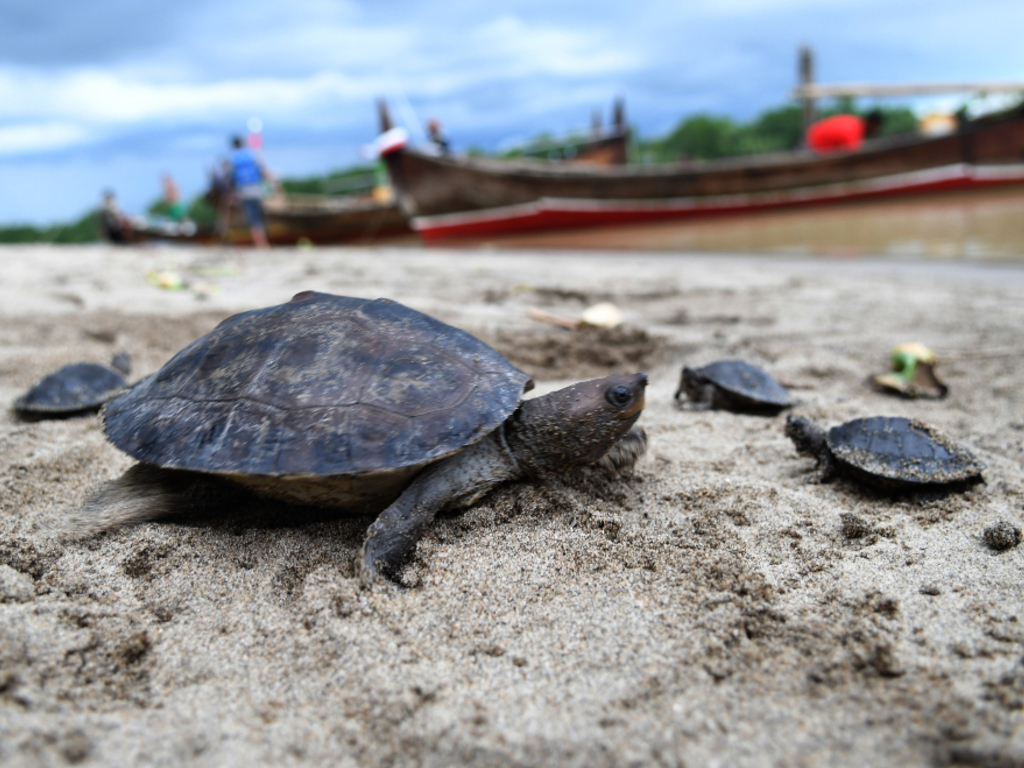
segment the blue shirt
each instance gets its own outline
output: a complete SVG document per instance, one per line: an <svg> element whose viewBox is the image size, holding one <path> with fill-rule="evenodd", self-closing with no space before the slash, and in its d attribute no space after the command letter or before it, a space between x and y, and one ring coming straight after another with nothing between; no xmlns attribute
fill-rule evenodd
<svg viewBox="0 0 1024 768"><path fill-rule="evenodd" d="M232 165L232 184L237 189L248 186L261 184L263 177L263 173L252 150L244 147L230 151L229 158Z"/></svg>

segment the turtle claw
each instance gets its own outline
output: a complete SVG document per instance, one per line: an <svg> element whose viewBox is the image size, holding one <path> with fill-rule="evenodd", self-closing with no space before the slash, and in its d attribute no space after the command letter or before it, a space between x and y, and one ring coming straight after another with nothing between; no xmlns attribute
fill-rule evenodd
<svg viewBox="0 0 1024 768"><path fill-rule="evenodd" d="M356 574L359 579L361 587L365 589L371 589L375 586L395 580L398 572L405 559L406 547L389 546L374 529L379 525L375 523L366 539L356 560Z"/></svg>
<svg viewBox="0 0 1024 768"><path fill-rule="evenodd" d="M374 563L366 558L365 553L362 551L356 560L356 574L363 589L371 589L375 582L379 581L379 574Z"/></svg>

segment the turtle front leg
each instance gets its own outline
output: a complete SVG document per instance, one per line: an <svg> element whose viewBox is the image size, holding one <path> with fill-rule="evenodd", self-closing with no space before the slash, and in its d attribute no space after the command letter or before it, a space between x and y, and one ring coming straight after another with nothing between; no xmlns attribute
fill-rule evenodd
<svg viewBox="0 0 1024 768"><path fill-rule="evenodd" d="M831 451L826 449L821 455L818 466L818 472L817 476L813 478L813 482L822 484L832 482L838 475L838 468L834 456Z"/></svg>
<svg viewBox="0 0 1024 768"><path fill-rule="evenodd" d="M444 476L443 464L426 470L420 474L395 502L385 509L370 527L356 565L361 584L368 586L374 582L381 571L389 575L404 561L435 516L446 505L450 495L447 482Z"/></svg>
<svg viewBox="0 0 1024 768"><path fill-rule="evenodd" d="M357 573L363 586L370 586L381 574L392 575L412 550L438 512L446 508L456 508L470 505L498 484L522 476L518 466L505 445L499 430L479 443L421 472L399 498L383 511L370 528L356 564Z"/></svg>

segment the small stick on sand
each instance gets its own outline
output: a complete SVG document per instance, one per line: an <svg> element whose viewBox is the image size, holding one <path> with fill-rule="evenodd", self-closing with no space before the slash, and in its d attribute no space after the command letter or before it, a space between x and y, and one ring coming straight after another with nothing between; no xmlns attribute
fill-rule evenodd
<svg viewBox="0 0 1024 768"><path fill-rule="evenodd" d="M576 330L582 325L581 321L568 318L550 313L543 310L531 307L528 311L528 315L530 318L560 326L572 330Z"/></svg>
<svg viewBox="0 0 1024 768"><path fill-rule="evenodd" d="M527 313L531 318L550 323L574 330L587 326L603 328L614 328L621 324L623 319L621 311L614 305L606 301L589 307L583 311L579 319L575 320L557 315L535 308L530 308Z"/></svg>

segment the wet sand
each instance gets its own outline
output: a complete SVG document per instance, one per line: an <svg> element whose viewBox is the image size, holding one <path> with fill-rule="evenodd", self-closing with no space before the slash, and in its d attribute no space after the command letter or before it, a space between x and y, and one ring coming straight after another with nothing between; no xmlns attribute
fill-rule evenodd
<svg viewBox="0 0 1024 768"><path fill-rule="evenodd" d="M540 391L613 370L646 370L652 378L642 422L651 437L650 451L632 476L613 483L580 476L500 487L465 513L443 515L420 543L400 585L360 591L352 566L370 517L253 521L236 508L215 519L146 524L83 541L61 542L53 532L97 487L132 464L104 440L96 417L30 423L0 416L0 763L6 765L411 766L484 765L849 766L1024 765L1024 546L997 553L985 544L983 530L1001 520L1024 529L1024 267L1017 265L667 254L351 249L243 251L28 247L0 249L0 398L7 404L38 378L66 363L131 352L137 377L153 372L178 349L235 311L279 303L303 289L396 299L483 337L537 378ZM813 467L783 435L783 419L676 408L672 399L681 366L737 357L762 365L792 387L800 403L793 410L828 425L875 414L914 416L943 429L986 461L985 483L963 493L889 497L843 481L809 485ZM912 339L937 349L950 395L945 401L897 400L867 388L866 377L885 368L890 347ZM628 327L615 333L578 334L528 319L530 306L569 316L606 299L623 309ZM194 287L168 292L146 282L147 272L172 269Z"/></svg>

